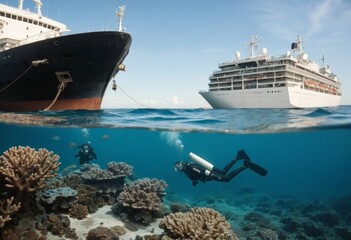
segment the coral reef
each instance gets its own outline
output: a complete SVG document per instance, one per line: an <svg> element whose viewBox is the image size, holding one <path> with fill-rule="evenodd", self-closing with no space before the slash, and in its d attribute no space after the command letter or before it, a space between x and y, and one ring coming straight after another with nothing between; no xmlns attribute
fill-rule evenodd
<svg viewBox="0 0 351 240"><path fill-rule="evenodd" d="M59 160L59 156L50 152L46 149L39 149L37 152L34 148L18 146L19 147L12 147L3 153L0 157L0 175L4 178L7 183L4 185L8 188L17 190L19 192L34 192L45 187L45 181L49 178L51 178L57 175L57 170L60 164L58 161Z"/></svg>
<svg viewBox="0 0 351 240"><path fill-rule="evenodd" d="M78 239L78 237L75 232L75 230L70 228L70 221L68 217L63 215L57 214L52 214L48 215L47 220L45 223L47 225L46 228L54 235L61 237L65 236L66 239Z"/></svg>
<svg viewBox="0 0 351 240"><path fill-rule="evenodd" d="M165 217L160 221L159 226L165 231L167 235L173 239L189 239L193 240L212 239L221 239L225 240L234 239L239 239L231 229L229 224L226 220L221 214L214 210L209 208L193 208L188 212L184 213L180 212L171 214Z"/></svg>
<svg viewBox="0 0 351 240"><path fill-rule="evenodd" d="M117 199L118 203L124 207L129 207L135 209L143 209L152 211L153 210L160 210L161 208L162 201L161 197L165 195L164 191L167 185L163 180L144 178L145 179L140 179L136 181L129 185L126 185L123 190L119 195Z"/></svg>
<svg viewBox="0 0 351 240"><path fill-rule="evenodd" d="M69 209L69 213L71 217L75 218L80 219L80 220L85 218L88 214L88 208L85 206L81 204L73 204Z"/></svg>
<svg viewBox="0 0 351 240"><path fill-rule="evenodd" d="M113 173L109 171L98 168L93 168L87 171L83 172L82 172L81 176L83 180L88 181L100 181L114 179L117 177L114 177Z"/></svg>
<svg viewBox="0 0 351 240"><path fill-rule="evenodd" d="M129 165L124 162L109 162L108 165L108 171L112 172L114 176L119 177L124 177L131 176L133 173L133 167Z"/></svg>
<svg viewBox="0 0 351 240"><path fill-rule="evenodd" d="M89 213L93 213L97 211L98 207L96 195L96 190L94 187L84 184L82 184L77 187L78 195L78 203L79 203L88 207L88 211Z"/></svg>
<svg viewBox="0 0 351 240"><path fill-rule="evenodd" d="M71 188L67 187L62 187L60 188L59 188L43 190L40 195L40 200L44 205L47 208L51 210L68 209L70 206L78 201L78 192L75 190Z"/></svg>
<svg viewBox="0 0 351 240"><path fill-rule="evenodd" d="M124 180L125 177L130 176L133 174L133 167L123 162L110 162L109 161L107 170L101 169L100 169L99 165L94 164L96 165L87 166L90 164L83 164L85 165L81 167L81 176L83 180L88 181L98 181L105 180L120 179Z"/></svg>
<svg viewBox="0 0 351 240"><path fill-rule="evenodd" d="M113 231L108 228L99 226L100 227L94 228L96 229L91 229L88 233L87 237L85 238L88 240L118 240L119 238L119 236L113 232Z"/></svg>
<svg viewBox="0 0 351 240"><path fill-rule="evenodd" d="M117 204L112 207L112 211L116 214L126 214L129 219L133 221L141 223L146 224L150 223L154 217L161 216L163 215L162 211L163 209L162 202L162 198L165 194L164 190L168 185L162 180L143 178L136 181L130 184L125 184L123 191L119 195L117 199Z"/></svg>
<svg viewBox="0 0 351 240"><path fill-rule="evenodd" d="M13 204L14 197L10 197L12 198L0 201L0 228L2 228L6 222L11 220L11 217L9 217L20 209L21 203L15 204Z"/></svg>

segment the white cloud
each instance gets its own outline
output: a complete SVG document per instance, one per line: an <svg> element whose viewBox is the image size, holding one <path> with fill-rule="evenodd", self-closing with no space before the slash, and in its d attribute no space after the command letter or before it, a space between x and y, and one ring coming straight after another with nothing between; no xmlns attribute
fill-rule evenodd
<svg viewBox="0 0 351 240"><path fill-rule="evenodd" d="M321 27L322 26L324 21L326 21L333 11L333 7L334 8L341 2L338 0L325 0L320 4L318 5L311 11L310 20L311 21L309 35L312 35L317 32L320 31Z"/></svg>

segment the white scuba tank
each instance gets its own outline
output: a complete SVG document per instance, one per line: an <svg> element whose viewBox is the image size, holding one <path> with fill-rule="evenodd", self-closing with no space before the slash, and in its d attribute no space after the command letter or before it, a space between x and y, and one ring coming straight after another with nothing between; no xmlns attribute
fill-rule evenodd
<svg viewBox="0 0 351 240"><path fill-rule="evenodd" d="M195 162L206 168L208 171L212 171L212 170L214 166L214 165L210 163L204 159L191 152L190 151L189 156L194 162Z"/></svg>

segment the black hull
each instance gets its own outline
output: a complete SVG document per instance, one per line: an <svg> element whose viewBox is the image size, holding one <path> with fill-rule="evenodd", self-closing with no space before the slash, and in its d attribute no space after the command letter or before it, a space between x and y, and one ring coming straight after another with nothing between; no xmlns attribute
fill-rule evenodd
<svg viewBox="0 0 351 240"><path fill-rule="evenodd" d="M43 110L49 106L53 101L58 91L58 87L60 83L58 73L69 73L70 77L73 81L68 83L54 104L50 109L55 110L80 109L96 110L100 109L103 96L107 86L112 77L118 72L118 65L121 64L128 53L132 40L129 34L122 32L93 32L91 33L86 33L63 36L57 38L53 38L9 49L0 53L0 110L15 111L30 111ZM48 59L46 63L35 66L35 61Z"/></svg>

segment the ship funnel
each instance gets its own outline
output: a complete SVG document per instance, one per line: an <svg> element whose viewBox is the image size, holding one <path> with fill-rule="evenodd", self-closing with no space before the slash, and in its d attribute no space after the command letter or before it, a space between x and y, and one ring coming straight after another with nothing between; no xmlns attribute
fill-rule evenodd
<svg viewBox="0 0 351 240"><path fill-rule="evenodd" d="M298 48L298 44L295 42L294 41L291 45L291 49L293 50L297 50Z"/></svg>

